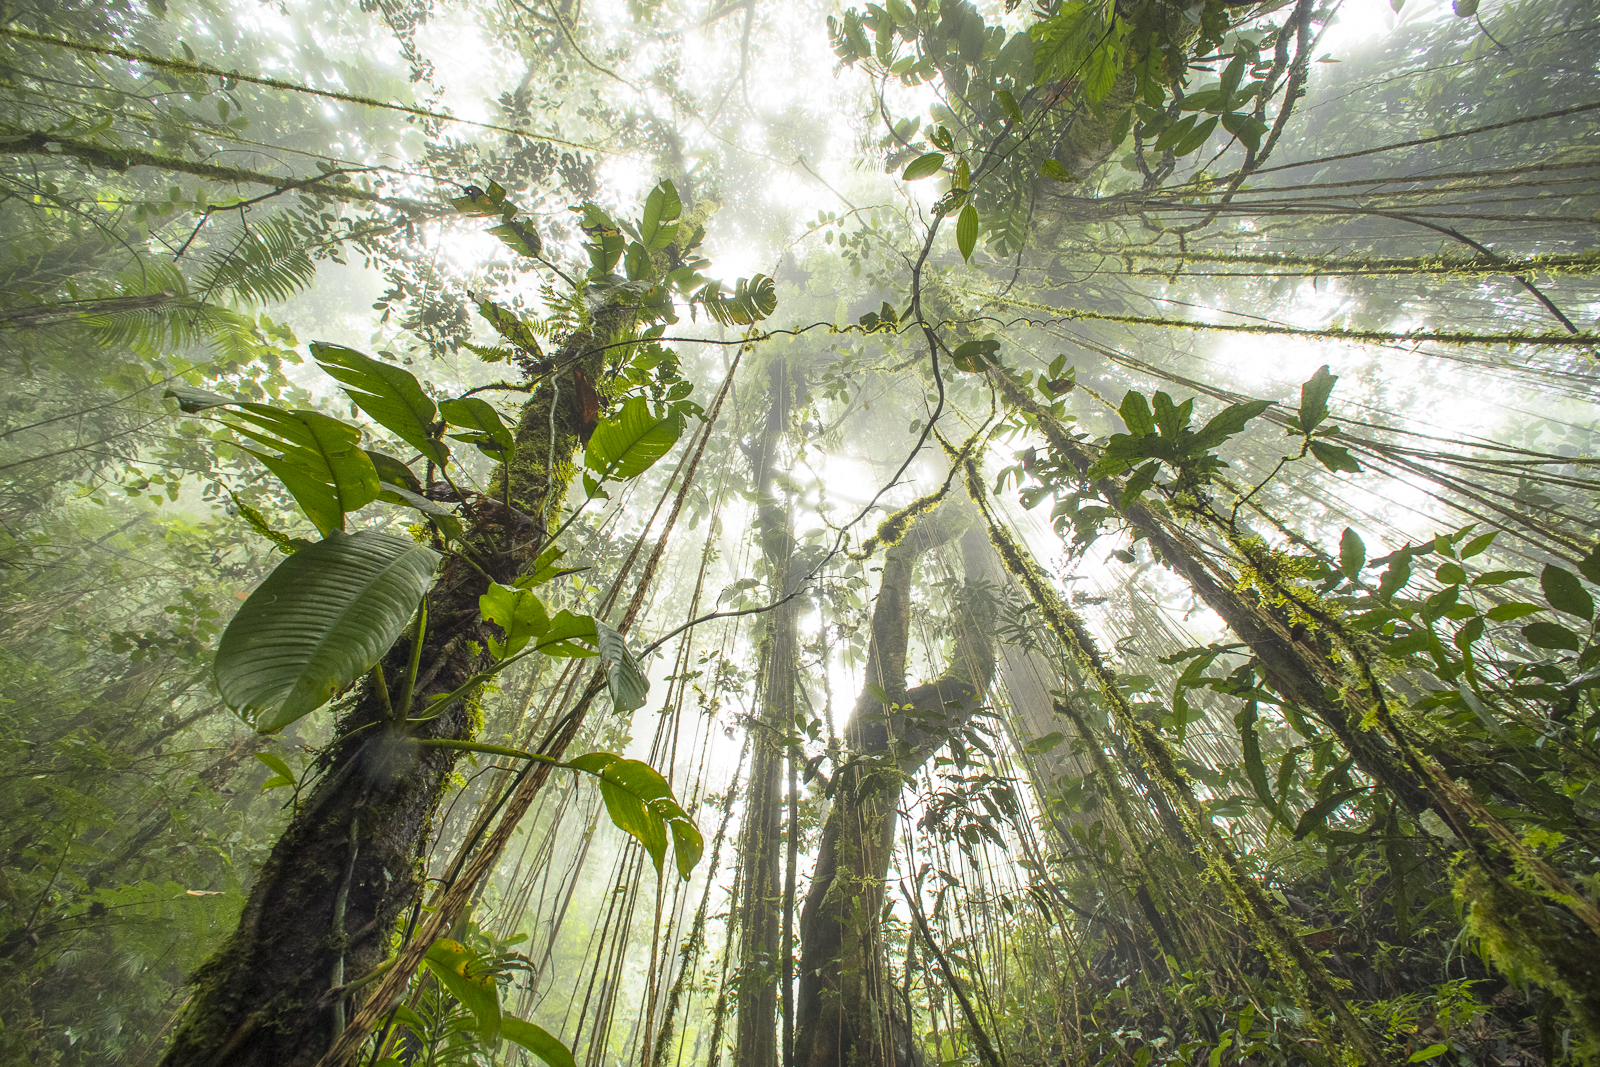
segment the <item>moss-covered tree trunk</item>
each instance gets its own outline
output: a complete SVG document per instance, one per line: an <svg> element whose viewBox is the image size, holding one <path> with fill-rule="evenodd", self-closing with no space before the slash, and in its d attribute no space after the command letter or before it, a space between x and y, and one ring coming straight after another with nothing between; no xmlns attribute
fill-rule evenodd
<svg viewBox="0 0 1600 1067"><path fill-rule="evenodd" d="M782 783L788 739L794 727L798 648L797 623L801 601L798 597L771 612L762 644L760 717L750 724L752 753L741 835L742 890L739 911L738 1013L735 1062L743 1067L778 1067L777 1015L783 947L781 941L780 829L783 806ZM780 451L788 427L792 387L787 364L781 357L771 365L765 426L750 455L757 498L756 527L769 580L769 592L775 599L792 592L794 543L791 511L775 487Z"/></svg>
<svg viewBox="0 0 1600 1067"><path fill-rule="evenodd" d="M318 757L319 780L300 804L253 886L237 928L218 953L195 974L193 995L163 1063L171 1067L312 1067L342 1027L345 999L331 991L380 964L420 896L428 837L456 757L449 749L420 748L393 727L384 696L366 682L338 726L338 738ZM509 584L536 554L561 506L572 478L582 416L572 369L600 382L604 342L636 321L632 309L609 305L597 312L591 329L568 336L555 360L562 373L536 390L523 408L516 434L517 453L495 478L495 496L470 501L467 543L476 566L451 553L427 599L428 614L413 709L456 689L490 664L486 629L477 604L490 579ZM457 703L415 732L415 738L464 740L475 736L482 718L471 700ZM404 637L381 662L390 695L400 693L413 642Z"/></svg>
<svg viewBox="0 0 1600 1067"><path fill-rule="evenodd" d="M880 923L894 841L898 800L905 782L976 710L994 675L995 659L984 608L970 602L958 613L952 666L937 681L906 690L905 681L913 572L918 555L958 534L969 523L949 507L886 552L881 584L873 608L865 687L845 728L846 762L831 781L832 802L824 825L817 864L799 920L802 951L796 1014L796 1067L909 1067L921 1061L918 1043L894 1003L885 972ZM969 602L987 544L982 528L973 528L961 539ZM887 709L880 694L899 710Z"/></svg>
<svg viewBox="0 0 1600 1067"><path fill-rule="evenodd" d="M1381 723L1378 703L1388 699L1372 666L1361 661L1351 647L1338 647L1325 635L1304 634L1283 613L1240 592L1237 577L1208 557L1176 521L1140 501L1120 507L1124 518L1254 654L1269 686L1322 721L1352 756L1357 766L1415 820L1431 809L1449 825L1474 863L1457 888L1473 904L1474 925L1505 971L1534 975L1557 992L1589 1032L1588 1040L1600 1045L1600 1020L1590 991L1600 985L1600 938L1584 915L1593 903L1557 890L1558 873L1532 871L1527 852L1518 856L1514 841L1496 834L1491 813L1452 777L1472 773L1512 802L1520 799L1515 783L1502 784L1491 766L1435 764L1408 727L1386 712ZM988 375L1006 402L1028 413L1059 458L1086 472L1098 457L1076 439L1002 367L990 367ZM1292 597L1296 592L1272 568L1271 556L1228 534L1256 570L1255 579L1268 593ZM1118 486L1104 478L1095 487L1107 500L1120 501ZM1527 922L1530 915L1560 915L1564 921ZM1336 627L1340 621L1330 614L1319 622ZM1555 898L1558 909L1543 902Z"/></svg>

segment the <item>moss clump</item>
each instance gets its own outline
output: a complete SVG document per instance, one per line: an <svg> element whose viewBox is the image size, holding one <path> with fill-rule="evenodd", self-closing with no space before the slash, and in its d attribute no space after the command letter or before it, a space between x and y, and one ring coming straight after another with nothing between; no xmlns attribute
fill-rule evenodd
<svg viewBox="0 0 1600 1067"><path fill-rule="evenodd" d="M1499 969L1520 986L1530 981L1544 986L1561 998L1582 1039L1574 1045L1575 1058L1586 1064L1600 1063L1600 961L1584 948L1585 938L1572 936L1536 896L1489 875L1474 864L1455 882L1455 897L1468 907L1467 929L1478 938L1485 953Z"/></svg>

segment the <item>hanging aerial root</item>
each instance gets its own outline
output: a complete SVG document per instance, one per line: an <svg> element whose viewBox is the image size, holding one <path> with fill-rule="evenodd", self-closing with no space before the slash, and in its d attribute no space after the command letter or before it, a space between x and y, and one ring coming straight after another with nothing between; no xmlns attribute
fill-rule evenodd
<svg viewBox="0 0 1600 1067"><path fill-rule="evenodd" d="M1050 628L1090 676L1151 775L1177 809L1186 830L1195 841L1204 843L1203 860L1258 946L1288 986L1315 1034L1326 1041L1323 1021L1309 1001L1308 988L1334 1016L1347 1054L1374 1067L1386 1062L1371 1035L1346 1004L1320 958L1310 951L1259 885L1223 841L1200 804L1166 741L1138 717L1117 685L1115 673L1104 660L1084 621L1063 602L1029 553L996 519L988 507L984 483L971 457L963 461L968 491L987 523L990 538L1007 570L1022 584Z"/></svg>

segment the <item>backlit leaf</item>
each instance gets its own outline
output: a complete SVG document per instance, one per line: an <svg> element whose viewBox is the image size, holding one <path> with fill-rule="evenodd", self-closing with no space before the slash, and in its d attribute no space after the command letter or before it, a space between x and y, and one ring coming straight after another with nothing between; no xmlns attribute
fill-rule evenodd
<svg viewBox="0 0 1600 1067"><path fill-rule="evenodd" d="M447 463L448 454L442 444L431 437L431 428L437 417L436 407L412 374L398 367L373 359L351 349L320 342L312 342L310 350L324 370L338 381L357 407L437 464Z"/></svg>
<svg viewBox="0 0 1600 1067"><path fill-rule="evenodd" d="M901 176L904 181L916 181L940 172L946 159L942 152L929 152L919 156L908 164Z"/></svg>

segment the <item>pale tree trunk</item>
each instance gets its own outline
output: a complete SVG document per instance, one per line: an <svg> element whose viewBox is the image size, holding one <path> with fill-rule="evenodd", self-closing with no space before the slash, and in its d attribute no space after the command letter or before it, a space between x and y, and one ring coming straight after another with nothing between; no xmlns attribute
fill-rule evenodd
<svg viewBox="0 0 1600 1067"><path fill-rule="evenodd" d="M910 598L915 562L921 553L960 534L968 596L976 595L973 582L981 573L988 540L983 529L949 506L886 552L881 585L874 603L864 690L844 731L846 762L835 773L817 863L800 918L801 956L795 1059L797 1067L916 1067L922 1062L918 1042L897 1009L887 976L880 933L888 873L894 849L897 804L905 783L978 709L995 673L995 658L988 622L993 610L969 603L958 615L951 665L939 680L906 690L905 681L910 622ZM941 712L943 719L928 719L929 711ZM887 709L880 694L899 710Z"/></svg>
<svg viewBox="0 0 1600 1067"><path fill-rule="evenodd" d="M787 742L794 729L798 648L797 621L801 600L797 596L770 613L761 647L761 692L758 718L750 724L752 755L741 834L742 893L739 907L736 1053L734 1061L742 1067L778 1067L777 1018L783 946L781 942L780 829L784 801L782 787ZM794 541L790 508L778 495L775 484L780 451L788 429L793 387L787 363L781 357L771 366L767 416L762 435L750 454L758 505L756 526L768 579L768 591L775 600L791 592Z"/></svg>

